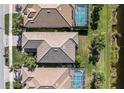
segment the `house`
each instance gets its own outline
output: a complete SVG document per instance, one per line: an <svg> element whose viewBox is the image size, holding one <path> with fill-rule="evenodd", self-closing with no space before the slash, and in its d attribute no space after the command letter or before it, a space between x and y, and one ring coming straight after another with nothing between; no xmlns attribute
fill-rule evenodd
<svg viewBox="0 0 124 93"><path fill-rule="evenodd" d="M75 59L76 47L78 43L78 32L24 32L22 35L22 47L23 51L27 52L36 53L37 57L37 62L40 63L75 63Z"/></svg>
<svg viewBox="0 0 124 93"><path fill-rule="evenodd" d="M24 89L65 89L63 88L70 89L71 87L71 78L69 74L69 69L67 68L35 68L35 70L31 72L32 71L28 71L28 69L23 67L22 70L22 84L26 85L25 86Z"/></svg>
<svg viewBox="0 0 124 93"><path fill-rule="evenodd" d="M27 4L26 7L25 6L22 13L24 16L24 27L31 28L59 28L68 27L72 27L74 23L72 22L74 22L73 19L73 6L69 4Z"/></svg>

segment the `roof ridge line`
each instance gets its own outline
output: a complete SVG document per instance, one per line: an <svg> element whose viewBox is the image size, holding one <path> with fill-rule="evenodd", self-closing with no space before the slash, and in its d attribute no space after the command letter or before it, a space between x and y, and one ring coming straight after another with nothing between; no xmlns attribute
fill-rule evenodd
<svg viewBox="0 0 124 93"><path fill-rule="evenodd" d="M48 50L49 52L52 47L48 44L48 42L44 40L43 41L47 43L50 47L42 57L42 58L40 56L40 59L38 61L39 64L39 61L47 54ZM39 48L42 43L38 46ZM38 52L37 51L37 53L38 53Z"/></svg>
<svg viewBox="0 0 124 93"><path fill-rule="evenodd" d="M60 10L56 9L58 12L62 17L63 19L64 17L64 19L71 28L71 25L66 19L59 11Z"/></svg>
<svg viewBox="0 0 124 93"><path fill-rule="evenodd" d="M62 73L62 75L57 78L54 84L53 84L56 88L56 85L55 85L57 82L61 77L63 75L65 75L63 74L68 70L67 68L64 72L64 73Z"/></svg>

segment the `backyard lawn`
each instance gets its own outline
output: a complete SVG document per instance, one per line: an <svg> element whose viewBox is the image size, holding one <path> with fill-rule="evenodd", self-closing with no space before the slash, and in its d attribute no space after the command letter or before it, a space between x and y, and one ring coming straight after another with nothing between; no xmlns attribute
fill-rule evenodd
<svg viewBox="0 0 124 93"><path fill-rule="evenodd" d="M111 34L111 21L112 9L112 5L104 5L103 10L100 11L100 18L99 25L97 30L100 31L102 32L100 33L105 33L105 46L106 46L102 52L101 55L101 57L98 64L97 65L97 70L100 72L104 73L105 78L103 86L103 88L110 88L110 82L111 84L110 79L110 48Z"/></svg>
<svg viewBox="0 0 124 93"><path fill-rule="evenodd" d="M90 43L89 40L88 36L79 35L79 42L78 46L79 44L78 48L78 52L80 56L81 54L81 61L82 61L80 65L80 67L84 69L85 71L86 78L85 79L85 88L89 88L90 87L90 83L92 78L91 79L92 75L92 69L95 67L91 64L89 64L89 61L88 56L89 52L88 47Z"/></svg>
<svg viewBox="0 0 124 93"><path fill-rule="evenodd" d="M103 73L104 75L105 81L104 79L103 88L110 88L110 82L111 84L110 79L110 49L111 33L111 21L112 5L104 5L103 9L101 10L99 14L100 14L100 19L98 23L98 27L96 31L94 32L90 30L92 29L88 30L90 31L89 34L89 39L92 39L93 38L95 34L101 33L105 35L105 48L101 51L100 58L100 59L96 66L96 71L99 72Z"/></svg>
<svg viewBox="0 0 124 93"><path fill-rule="evenodd" d="M80 66L83 67L84 67L86 74L85 83L86 81L85 85L85 88L90 88L90 84L92 79L92 72L94 68L96 68L96 72L99 72L104 74L104 78L105 78L102 88L110 88L110 82L111 84L110 79L110 47L111 31L111 16L112 5L104 5L103 9L100 12L100 20L98 22L98 27L96 31L92 31L89 27L88 34L87 36L79 35L79 41L78 52L81 56L81 58L82 62ZM90 46L90 42L96 34L99 34L97 33L101 33L105 35L105 48L101 51L100 58L99 62L97 63L96 67L94 66L90 63L89 62L88 55L89 53L88 46Z"/></svg>

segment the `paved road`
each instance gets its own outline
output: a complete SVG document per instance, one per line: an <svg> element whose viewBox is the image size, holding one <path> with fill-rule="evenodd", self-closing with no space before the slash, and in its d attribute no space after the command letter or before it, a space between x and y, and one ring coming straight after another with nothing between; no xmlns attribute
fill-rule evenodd
<svg viewBox="0 0 124 93"><path fill-rule="evenodd" d="M3 6L4 5L0 4L0 89L3 89L4 87L4 57L3 59L4 50L3 37L4 32L3 29Z"/></svg>
<svg viewBox="0 0 124 93"><path fill-rule="evenodd" d="M10 77L9 74L10 76L9 72L9 68L8 67L4 65L4 82L6 82L10 81ZM3 47L8 47L9 45L9 40L8 35L3 34L4 41L3 45L5 46ZM10 13L9 12L9 4L5 4L4 7L3 15ZM19 36L13 36L12 41L13 39L13 41L12 45L15 46L17 45L18 37ZM16 12L15 9L15 5L13 5L13 10L11 10L15 13Z"/></svg>
<svg viewBox="0 0 124 93"><path fill-rule="evenodd" d="M4 14L8 14L9 12L9 4L4 4L4 11L5 9ZM13 12L16 13L16 12L15 8L16 4L13 4Z"/></svg>
<svg viewBox="0 0 124 93"><path fill-rule="evenodd" d="M3 19L4 15L9 13L9 5L4 5L0 4L0 89L3 89L4 87L4 80L6 83L9 79L9 71L8 67L5 66L4 63L5 60L3 56L4 54L4 47L8 46L8 35L7 37L4 33L4 26L3 28L4 24L3 26L4 22L3 24L4 18ZM18 37L17 36L13 36L13 46L16 46L17 44ZM14 12L15 12L14 8L13 11Z"/></svg>

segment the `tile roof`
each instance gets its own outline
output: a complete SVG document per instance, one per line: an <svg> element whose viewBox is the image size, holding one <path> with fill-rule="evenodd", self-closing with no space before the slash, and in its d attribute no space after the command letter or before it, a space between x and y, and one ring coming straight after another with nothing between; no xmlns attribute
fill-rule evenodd
<svg viewBox="0 0 124 93"><path fill-rule="evenodd" d="M76 32L24 32L23 35L27 38L27 42L29 40L43 40L47 42L51 47L61 47L63 44L64 43L68 40L71 39L73 39L75 35L79 34ZM77 41L76 43L78 43ZM23 45L24 47L24 44Z"/></svg>
<svg viewBox="0 0 124 93"><path fill-rule="evenodd" d="M35 15L32 19L33 22L39 13L41 9L49 8L47 9L51 8L56 9L58 12L69 25L72 26L73 22L72 21L72 17L73 15L71 10L71 12L67 12L68 8L67 11L65 8L63 9L60 8L61 5L66 5L71 6L68 4L29 4L31 5L27 4L27 6L29 5L30 7L26 7L24 10L26 9L29 10L33 10L33 11L36 10L36 14ZM25 17L24 20L24 24L25 26L28 22L28 21L32 20L30 18L23 16ZM32 9L27 9L29 8L30 8ZM37 7L36 8L36 6L37 6ZM64 11L63 12L63 10L64 10ZM31 11L30 11L30 12L31 12Z"/></svg>
<svg viewBox="0 0 124 93"><path fill-rule="evenodd" d="M62 4L37 4L42 8L56 8Z"/></svg>
<svg viewBox="0 0 124 93"><path fill-rule="evenodd" d="M64 73L69 71L68 68L35 68L35 70L33 71L28 71L28 69L23 67L22 69L22 73L25 72L27 76L26 75L27 79L29 77L33 77L33 79L34 79L38 82L40 86L38 87L43 86L50 86L57 87L59 86L55 86L55 84L57 81ZM25 82L28 83L28 86L33 86L34 87L35 86L33 82L27 81ZM63 82L65 80L66 83L67 79L65 78L63 78ZM69 72L67 77L68 79L69 77L68 78L69 74ZM63 85L61 84L60 84L61 86Z"/></svg>
<svg viewBox="0 0 124 93"><path fill-rule="evenodd" d="M75 47L78 43L78 32L24 32L22 35L22 48L36 48L37 50L37 62L48 63L46 62L50 63L49 62L55 63L53 62L57 63L55 62L63 63L61 62L66 63L74 63L75 61ZM57 48L58 53L55 53L55 49L53 48ZM51 52L53 55L50 57ZM38 43L39 41L39 45ZM51 58L52 56L52 60Z"/></svg>

